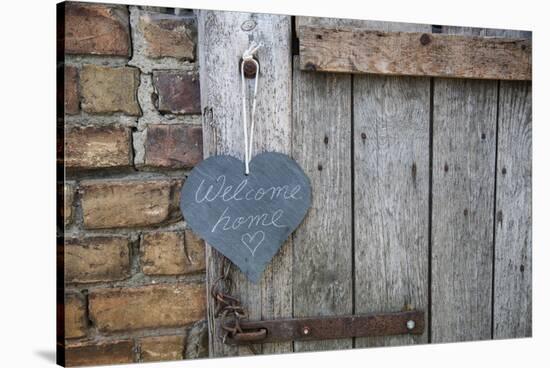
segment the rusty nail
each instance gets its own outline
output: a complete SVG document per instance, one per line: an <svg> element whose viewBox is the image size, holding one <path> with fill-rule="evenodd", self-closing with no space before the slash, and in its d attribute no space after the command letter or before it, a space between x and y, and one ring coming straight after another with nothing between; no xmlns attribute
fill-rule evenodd
<svg viewBox="0 0 550 368"><path fill-rule="evenodd" d="M304 330L302 331L304 335L309 335L310 333L310 328L306 326L302 329Z"/></svg>
<svg viewBox="0 0 550 368"><path fill-rule="evenodd" d="M323 168L322 164L318 164L318 170L321 171L322 171Z"/></svg>
<svg viewBox="0 0 550 368"><path fill-rule="evenodd" d="M251 79L251 78L255 78L257 71L256 65L253 61L249 60L248 60L247 60L241 62L244 62L244 73L245 77Z"/></svg>
<svg viewBox="0 0 550 368"><path fill-rule="evenodd" d="M364 140L366 139L366 133L362 132L364 133L361 133L361 137L363 141Z"/></svg>
<svg viewBox="0 0 550 368"><path fill-rule="evenodd" d="M426 45L430 43L431 41L431 37L427 34L425 33L421 35L420 40L420 41L422 45Z"/></svg>
<svg viewBox="0 0 550 368"><path fill-rule="evenodd" d="M408 330L413 330L415 327L415 322L414 320L411 320L407 321L406 325Z"/></svg>

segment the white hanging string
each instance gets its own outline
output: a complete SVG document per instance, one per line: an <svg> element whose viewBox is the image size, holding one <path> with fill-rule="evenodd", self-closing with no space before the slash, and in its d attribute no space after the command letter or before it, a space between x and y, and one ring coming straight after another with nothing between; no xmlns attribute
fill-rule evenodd
<svg viewBox="0 0 550 368"><path fill-rule="evenodd" d="M247 50L243 53L241 67L241 81L242 93L243 115L243 127L245 146L245 174L249 175L249 165L251 158L253 143L255 118L256 100L260 67L258 62L254 59L254 55L262 45L262 43L258 44L252 42ZM246 83L244 69L244 65L246 61L250 61L254 63L256 67L252 106L250 118L250 141L248 138L248 126L247 119L248 111L246 87Z"/></svg>

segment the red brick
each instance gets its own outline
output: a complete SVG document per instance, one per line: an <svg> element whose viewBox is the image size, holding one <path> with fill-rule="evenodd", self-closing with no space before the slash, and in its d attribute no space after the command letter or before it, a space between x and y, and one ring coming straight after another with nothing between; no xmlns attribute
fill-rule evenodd
<svg viewBox="0 0 550 368"><path fill-rule="evenodd" d="M139 29L142 33L145 45L144 53L151 58L173 57L182 60L194 60L195 54L196 27L194 17L159 13L145 12L140 15L139 20Z"/></svg>
<svg viewBox="0 0 550 368"><path fill-rule="evenodd" d="M206 315L206 297L204 284L160 284L139 287L96 290L89 293L89 308L90 318L100 331L105 333L153 328L170 328L181 327L193 322L205 319Z"/></svg>
<svg viewBox="0 0 550 368"><path fill-rule="evenodd" d="M83 283L124 280L130 276L130 243L128 237L97 236L80 239L76 238L65 239L65 281L71 283Z"/></svg>
<svg viewBox="0 0 550 368"><path fill-rule="evenodd" d="M143 273L150 275L177 275L205 271L205 253L204 242L198 238L189 230L184 232L156 232L144 234L141 246L141 261Z"/></svg>
<svg viewBox="0 0 550 368"><path fill-rule="evenodd" d="M133 342L130 340L119 340L117 341L113 341L94 343L81 343L67 344L65 352L66 366L76 366L105 365L131 363L134 362Z"/></svg>
<svg viewBox="0 0 550 368"><path fill-rule="evenodd" d="M81 182L80 189L82 195L81 202L83 215L84 227L89 229L106 228L119 228L156 225L181 218L179 207L179 197L182 180L174 179L152 179L150 180L132 180L128 181L120 180L86 180Z"/></svg>
<svg viewBox="0 0 550 368"><path fill-rule="evenodd" d="M140 355L141 361L146 362L180 360L184 358L184 354L186 339L185 335L175 335L171 336L164 336L146 337L140 339Z"/></svg>
<svg viewBox="0 0 550 368"><path fill-rule="evenodd" d="M78 69L73 66L65 66L64 71L64 102L65 114L73 115L78 114L80 109L79 104L78 79Z"/></svg>
<svg viewBox="0 0 550 368"><path fill-rule="evenodd" d="M186 168L192 168L203 159L202 128L197 126L178 124L172 125L149 125L146 132L145 151L145 166L169 168L173 169Z"/></svg>
<svg viewBox="0 0 550 368"><path fill-rule="evenodd" d="M64 309L65 331L65 338L69 339L74 338L80 338L86 336L87 332L86 304L85 299L81 294L71 293L65 295Z"/></svg>
<svg viewBox="0 0 550 368"><path fill-rule="evenodd" d="M117 5L84 4L80 3L65 3L65 52L69 54L89 54L123 56L130 57L129 15L126 7Z"/></svg>
<svg viewBox="0 0 550 368"><path fill-rule="evenodd" d="M200 103L200 93L199 80L197 76L186 72L169 70L161 71L153 71L153 83L158 96L158 109L161 113L184 114L197 114L201 112Z"/></svg>
<svg viewBox="0 0 550 368"><path fill-rule="evenodd" d="M81 70L80 75L80 89L82 100L81 106L84 111L91 114L110 114L120 112L128 115L137 116L141 115L141 111L137 97L137 92L140 82L139 69L131 67L111 67L95 65L84 65Z"/></svg>
<svg viewBox="0 0 550 368"><path fill-rule="evenodd" d="M65 133L65 167L72 169L87 169L108 168L127 167L132 166L133 161L131 135L130 129L126 127L99 127L89 126L87 127L76 127L68 128Z"/></svg>

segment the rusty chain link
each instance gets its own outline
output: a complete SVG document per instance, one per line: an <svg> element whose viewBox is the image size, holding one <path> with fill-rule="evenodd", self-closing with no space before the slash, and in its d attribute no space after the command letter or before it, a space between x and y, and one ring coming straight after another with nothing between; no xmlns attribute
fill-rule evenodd
<svg viewBox="0 0 550 368"><path fill-rule="evenodd" d="M232 263L224 256L221 264L220 275L213 283L211 289L211 294L214 299L215 305L215 317L220 319L220 327L224 334L219 336L224 344L228 343L228 339L235 341L247 346L253 354L257 354L254 348L251 344L262 340L266 337L266 330L262 329L258 331L243 331L241 325L241 321L248 318L247 311L242 305L239 299L229 294L232 286L232 281L229 275Z"/></svg>

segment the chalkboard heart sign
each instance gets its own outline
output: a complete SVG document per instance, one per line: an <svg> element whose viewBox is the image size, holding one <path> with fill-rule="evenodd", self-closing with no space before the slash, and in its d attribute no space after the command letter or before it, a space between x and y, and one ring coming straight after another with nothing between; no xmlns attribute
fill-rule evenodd
<svg viewBox="0 0 550 368"><path fill-rule="evenodd" d="M203 161L192 170L182 189L180 206L185 219L194 232L232 261L252 282L257 283L266 266L284 242L302 221L311 203L311 188L309 180L297 163L284 154L268 152L257 155L250 162L250 174L245 176L243 162L231 156L223 155L211 157Z"/></svg>

